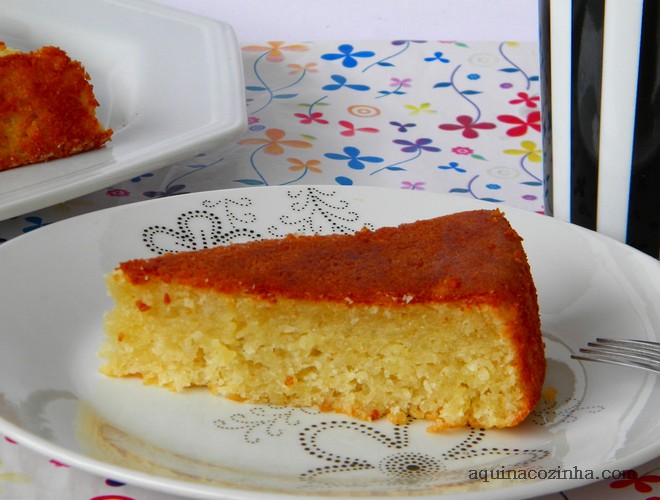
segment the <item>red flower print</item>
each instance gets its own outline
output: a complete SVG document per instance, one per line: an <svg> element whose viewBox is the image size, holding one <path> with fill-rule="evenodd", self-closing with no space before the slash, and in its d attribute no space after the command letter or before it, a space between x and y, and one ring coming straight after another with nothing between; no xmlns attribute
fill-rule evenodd
<svg viewBox="0 0 660 500"><path fill-rule="evenodd" d="M487 130L496 128L495 123L483 122L481 123L477 122L471 117L467 115L461 115L456 118L457 124L442 124L438 126L440 129L450 131L462 130L463 137L470 139L478 138L479 134L476 130Z"/></svg>
<svg viewBox="0 0 660 500"><path fill-rule="evenodd" d="M656 483L660 482L660 476L656 475L648 474L639 477L637 471L632 470L626 472L629 473L629 479L622 479L611 482L609 486L612 488L625 488L633 485L635 490L641 493L650 493L653 489L653 487L646 483Z"/></svg>
<svg viewBox="0 0 660 500"><path fill-rule="evenodd" d="M97 496L90 499L91 500L137 500L133 497L129 497L121 495L111 494L112 495L107 495Z"/></svg>
<svg viewBox="0 0 660 500"><path fill-rule="evenodd" d="M501 115L496 118L502 122L515 125L515 126L506 131L508 136L515 137L522 136L526 134L529 128L531 128L539 132L541 131L541 115L540 111L533 111L527 115L526 120L516 116L510 115Z"/></svg>
<svg viewBox="0 0 660 500"><path fill-rule="evenodd" d="M107 196L119 197L126 196L130 196L130 192L124 189L110 189L106 191Z"/></svg>
<svg viewBox="0 0 660 500"><path fill-rule="evenodd" d="M322 118L324 113L318 112L313 112L307 115L303 113L296 113L293 115L300 119L300 124L309 124L313 123L328 124L329 122Z"/></svg>
<svg viewBox="0 0 660 500"><path fill-rule="evenodd" d="M337 123L343 127L347 129L342 131L341 130L340 135L350 137L354 136L357 131L369 133L376 133L380 130L376 128L366 127L360 127L356 128L354 124L348 121L341 120Z"/></svg>
<svg viewBox="0 0 660 500"><path fill-rule="evenodd" d="M540 98L538 95L534 96L530 96L524 92L520 92L516 95L518 95L518 99L514 99L508 102L511 104L525 104L529 108L537 108Z"/></svg>

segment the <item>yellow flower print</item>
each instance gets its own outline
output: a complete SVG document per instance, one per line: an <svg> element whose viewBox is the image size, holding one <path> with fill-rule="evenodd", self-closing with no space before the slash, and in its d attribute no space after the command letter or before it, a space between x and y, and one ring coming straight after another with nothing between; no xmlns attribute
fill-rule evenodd
<svg viewBox="0 0 660 500"><path fill-rule="evenodd" d="M306 45L283 45L286 43L282 41L270 41L267 46L247 46L242 48L242 50L252 52L262 52L267 51L266 60L270 62L282 62L284 59L284 55L281 51L291 51L300 52L310 50Z"/></svg>
<svg viewBox="0 0 660 500"><path fill-rule="evenodd" d="M318 73L317 63L308 63L304 65L293 63L286 66L292 70L288 74L294 75L306 72L309 73Z"/></svg>
<svg viewBox="0 0 660 500"><path fill-rule="evenodd" d="M318 160L309 160L305 162L296 158L288 158L288 160L292 165L288 168L293 171L307 170L316 173L320 173L323 171L316 166L322 163Z"/></svg>
<svg viewBox="0 0 660 500"><path fill-rule="evenodd" d="M438 111L431 109L431 103L423 103L418 106L410 105L405 105L406 109L410 110L410 115L417 115L421 113L433 114Z"/></svg>
<svg viewBox="0 0 660 500"><path fill-rule="evenodd" d="M531 162L537 163L542 161L542 153L541 149L537 149L537 144L533 141L522 141L519 145L523 148L522 150L514 149L510 149L504 150L504 154L517 155L526 155L528 160Z"/></svg>
<svg viewBox="0 0 660 500"><path fill-rule="evenodd" d="M92 201L81 199L77 199L64 202L60 203L54 206L54 211L60 214L64 214L72 212L76 207L88 207L93 205Z"/></svg>
<svg viewBox="0 0 660 500"><path fill-rule="evenodd" d="M248 138L237 141L239 145L265 145L263 152L268 154L277 155L281 154L285 151L282 146L286 146L298 148L311 148L312 144L306 141L294 140L282 140L286 134L283 130L275 128L265 130L265 134L266 138Z"/></svg>
<svg viewBox="0 0 660 500"><path fill-rule="evenodd" d="M0 493L2 490L2 482L17 484L22 483L26 483L31 482L31 477L27 475L23 474L15 473L4 473L0 472ZM1 468L4 462L0 461L0 466Z"/></svg>

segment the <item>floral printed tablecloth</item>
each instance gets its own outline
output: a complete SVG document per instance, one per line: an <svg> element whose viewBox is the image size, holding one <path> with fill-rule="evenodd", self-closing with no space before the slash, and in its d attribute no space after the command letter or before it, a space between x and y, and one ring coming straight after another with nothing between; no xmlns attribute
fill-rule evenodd
<svg viewBox="0 0 660 500"><path fill-rule="evenodd" d="M531 42L395 41L324 42L266 42L243 45L249 131L231 147L207 153L167 168L144 174L92 194L0 223L0 238L7 239L67 217L120 204L202 190L292 184L368 185L456 194L542 212L540 119L537 46Z"/></svg>
<svg viewBox="0 0 660 500"><path fill-rule="evenodd" d="M536 43L404 40L359 42L248 42L242 45L249 123L247 133L228 148L210 151L171 166L143 174L82 197L0 223L0 243L68 217L126 203L205 190L297 184L364 185L447 193L543 213L538 61ZM8 436L0 436L0 499L144 500L174 498L84 473L48 457L35 454ZM638 480L604 481L591 486L552 495L546 498L660 498L660 459L638 468Z"/></svg>

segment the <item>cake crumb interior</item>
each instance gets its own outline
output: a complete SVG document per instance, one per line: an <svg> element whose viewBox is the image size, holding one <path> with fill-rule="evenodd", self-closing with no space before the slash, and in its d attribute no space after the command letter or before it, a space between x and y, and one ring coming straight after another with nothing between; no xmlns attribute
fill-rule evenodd
<svg viewBox="0 0 660 500"><path fill-rule="evenodd" d="M179 391L189 387L206 386L214 392L239 401L319 408L343 413L367 420L384 417L401 424L410 416L434 421L433 430L477 424L498 427L514 425L523 417L524 392L519 386L519 369L510 339L502 336L507 330L507 307L457 303L429 303L390 307L341 303L328 304L303 300L259 300L243 294L221 294L168 283L149 282L137 287L130 284L118 270L107 278L108 288L117 305L105 316L106 341L98 354L107 361L101 372L111 376L139 375L146 384L155 384Z"/></svg>

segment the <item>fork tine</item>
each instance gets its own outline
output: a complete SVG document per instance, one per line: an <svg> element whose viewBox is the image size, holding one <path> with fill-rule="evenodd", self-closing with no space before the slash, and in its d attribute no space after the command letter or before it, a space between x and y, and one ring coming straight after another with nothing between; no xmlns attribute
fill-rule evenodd
<svg viewBox="0 0 660 500"><path fill-rule="evenodd" d="M609 356L597 355L572 355L572 359L580 360L598 362L613 364L636 368L645 370L660 374L660 365L656 364L650 364L633 360L626 360L622 358L614 358Z"/></svg>
<svg viewBox="0 0 660 500"><path fill-rule="evenodd" d="M626 347L633 349L641 349L645 352L651 352L660 355L660 343L656 342L643 340L622 339L597 338L596 341L601 344L606 344L614 346Z"/></svg>
<svg viewBox="0 0 660 500"><path fill-rule="evenodd" d="M638 368L650 371L656 373L660 373L660 343L650 341L619 339L607 339L599 338L594 342L587 343L590 348L580 348L580 354L572 355L573 359L592 361L614 364Z"/></svg>
<svg viewBox="0 0 660 500"><path fill-rule="evenodd" d="M585 354L601 356L605 358L627 360L627 361L645 363L651 364L660 363L660 362L653 358L635 353L619 352L615 351L617 350L595 349L581 348L580 352Z"/></svg>
<svg viewBox="0 0 660 500"><path fill-rule="evenodd" d="M633 345L613 343L598 343L590 342L587 346L595 349L587 349L583 348L579 351L583 352L598 353L636 357L637 356L643 359L660 362L660 350L656 352L635 344Z"/></svg>

